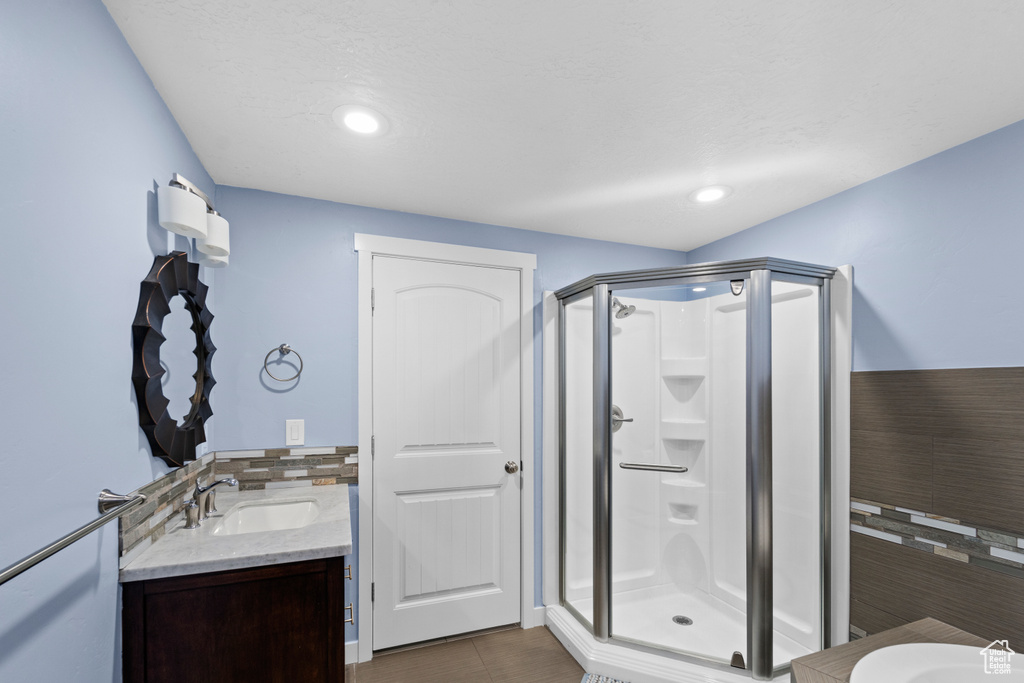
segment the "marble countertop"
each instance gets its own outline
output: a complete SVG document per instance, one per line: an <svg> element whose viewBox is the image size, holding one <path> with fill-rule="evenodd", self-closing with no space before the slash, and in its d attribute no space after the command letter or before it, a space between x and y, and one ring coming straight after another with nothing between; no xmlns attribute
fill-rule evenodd
<svg viewBox="0 0 1024 683"><path fill-rule="evenodd" d="M203 522L199 529L186 530L182 521L121 570L119 578L120 583L270 565L348 555L352 550L352 535L347 485L322 486L238 492L226 487L219 487L216 502L219 511ZM301 500L315 498L320 508L317 518L307 526L295 529L214 536L213 532L221 518L238 504L265 501Z"/></svg>

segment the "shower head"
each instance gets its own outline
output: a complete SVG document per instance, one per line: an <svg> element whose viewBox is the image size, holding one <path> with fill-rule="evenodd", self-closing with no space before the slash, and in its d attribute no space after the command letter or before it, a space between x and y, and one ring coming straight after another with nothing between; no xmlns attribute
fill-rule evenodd
<svg viewBox="0 0 1024 683"><path fill-rule="evenodd" d="M613 297L612 302L612 307L615 318L622 319L627 317L634 313L636 309L635 305L631 305L627 306L622 304L618 299Z"/></svg>

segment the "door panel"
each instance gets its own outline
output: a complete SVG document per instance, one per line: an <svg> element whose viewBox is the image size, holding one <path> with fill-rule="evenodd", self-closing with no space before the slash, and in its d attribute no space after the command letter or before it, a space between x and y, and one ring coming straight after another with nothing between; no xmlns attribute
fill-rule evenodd
<svg viewBox="0 0 1024 683"><path fill-rule="evenodd" d="M513 270L374 256L373 265L375 300L373 340L374 360L374 583L374 650L518 621L520 596L520 474L506 472L506 462L520 463L520 275Z"/></svg>
<svg viewBox="0 0 1024 683"><path fill-rule="evenodd" d="M425 284L396 292L397 317L396 360L402 391L398 398L398 442L404 456L418 456L442 450L479 450L481 446L496 449L501 438L501 400L500 389L502 341L502 301L488 293L457 287Z"/></svg>
<svg viewBox="0 0 1024 683"><path fill-rule="evenodd" d="M420 492L397 495L398 511L396 516L400 537L407 540L399 548L398 568L401 580L398 605L439 596L499 589L498 565L501 557L500 500L500 489L495 486L473 490Z"/></svg>

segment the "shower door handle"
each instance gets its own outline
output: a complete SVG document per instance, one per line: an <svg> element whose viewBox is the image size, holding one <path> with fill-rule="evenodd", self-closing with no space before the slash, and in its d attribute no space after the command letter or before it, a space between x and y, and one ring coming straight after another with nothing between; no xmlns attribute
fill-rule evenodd
<svg viewBox="0 0 1024 683"><path fill-rule="evenodd" d="M623 469L677 473L684 473L688 471L688 467L680 466L662 465L650 463L628 463L622 462L619 466Z"/></svg>

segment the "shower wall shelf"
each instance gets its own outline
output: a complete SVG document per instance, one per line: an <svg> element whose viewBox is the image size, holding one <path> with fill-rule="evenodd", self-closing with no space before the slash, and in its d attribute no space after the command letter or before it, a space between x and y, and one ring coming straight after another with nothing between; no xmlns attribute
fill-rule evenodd
<svg viewBox="0 0 1024 683"><path fill-rule="evenodd" d="M707 441L708 423L704 420L661 420L661 440Z"/></svg>
<svg viewBox="0 0 1024 683"><path fill-rule="evenodd" d="M708 360L705 356L698 358L666 358L661 360L661 376L665 378L706 378L708 369Z"/></svg>
<svg viewBox="0 0 1024 683"><path fill-rule="evenodd" d="M664 486L674 489L678 488L687 489L696 489L705 488L706 484L700 481L697 481L691 478L685 478L683 475L675 478L662 478L661 483Z"/></svg>
<svg viewBox="0 0 1024 683"><path fill-rule="evenodd" d="M693 526L698 524L698 521L695 519L689 518L682 518L670 516L666 520L671 524L682 526Z"/></svg>

